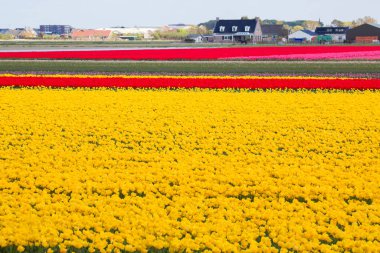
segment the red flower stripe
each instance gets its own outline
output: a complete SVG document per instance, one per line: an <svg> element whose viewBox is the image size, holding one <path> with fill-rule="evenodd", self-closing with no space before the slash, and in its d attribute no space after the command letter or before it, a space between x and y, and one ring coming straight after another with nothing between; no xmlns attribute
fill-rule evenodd
<svg viewBox="0 0 380 253"><path fill-rule="evenodd" d="M267 79L263 78L251 79L227 78L216 79L214 78L179 78L173 77L167 78L163 77L155 78L144 77L140 78L126 77L105 78L97 77L86 78L80 77L69 77L65 78L59 77L29 76L31 77L19 76L0 76L0 86L17 86L34 87L38 86L57 87L112 87L125 88L129 87L136 88L167 88L171 87L180 88L236 88L259 89L350 89L380 89L380 79L323 79L319 78L303 79L279 78Z"/></svg>
<svg viewBox="0 0 380 253"><path fill-rule="evenodd" d="M122 50L106 50L68 51L12 52L0 52L0 58L12 58L67 59L82 59L105 60L174 60L178 59L195 60L210 60L234 58L250 58L272 56L291 55L336 53L369 52L380 51L380 46L302 46L282 47L248 47L238 48L204 48L150 49Z"/></svg>

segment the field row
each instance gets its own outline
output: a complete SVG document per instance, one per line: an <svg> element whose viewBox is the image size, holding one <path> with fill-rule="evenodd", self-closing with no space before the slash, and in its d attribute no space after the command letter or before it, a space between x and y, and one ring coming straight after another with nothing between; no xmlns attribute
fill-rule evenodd
<svg viewBox="0 0 380 253"><path fill-rule="evenodd" d="M0 59L76 59L117 60L235 60L239 59L252 60L296 60L351 60L355 59L370 60L380 60L380 46L314 46L310 47L300 46L286 47L288 46L278 47L239 47L217 48L191 48L147 49L115 50L95 50L51 51L8 52L0 52Z"/></svg>
<svg viewBox="0 0 380 253"><path fill-rule="evenodd" d="M169 62L135 62L113 61L43 61L31 60L27 61L11 60L7 61L3 60L0 63L0 72L22 71L29 72L59 72L80 73L86 72L117 73L203 73L211 74L213 73L238 74L271 73L279 74L283 73L290 74L333 74L370 73L377 74L380 78L380 62L321 62L259 62L246 61L234 62L230 61L218 62Z"/></svg>
<svg viewBox="0 0 380 253"><path fill-rule="evenodd" d="M156 250L176 252L191 251L218 252L288 252L376 252L380 247L379 223L380 219L380 172L379 153L380 91L310 91L288 92L281 91L251 92L241 90L95 89L0 88L0 248L5 252L68 252L128 252Z"/></svg>
<svg viewBox="0 0 380 253"><path fill-rule="evenodd" d="M199 76L193 75L189 76L151 75L75 75L53 74L0 74L0 86L33 87L89 87L94 88L98 87L121 88L198 88L221 89L362 89L380 89L380 79L355 78L343 77L319 77L297 76Z"/></svg>

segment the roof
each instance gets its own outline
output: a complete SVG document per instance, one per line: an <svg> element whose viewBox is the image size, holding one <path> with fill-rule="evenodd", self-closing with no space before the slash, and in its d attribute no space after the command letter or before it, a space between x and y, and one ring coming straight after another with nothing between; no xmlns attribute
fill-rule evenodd
<svg viewBox="0 0 380 253"><path fill-rule="evenodd" d="M257 21L256 19L245 19L243 20L218 20L216 24L214 29L214 33L227 34L242 32L245 32L254 33L255 29L256 29ZM222 30L221 27L225 27ZM234 31L233 29L234 26Z"/></svg>
<svg viewBox="0 0 380 253"><path fill-rule="evenodd" d="M378 28L380 28L380 24L369 24Z"/></svg>
<svg viewBox="0 0 380 253"><path fill-rule="evenodd" d="M78 30L73 30L72 35L72 37L108 37L110 36L112 31L108 30L94 30L90 29L82 30L76 29Z"/></svg>
<svg viewBox="0 0 380 253"><path fill-rule="evenodd" d="M315 32L317 35L334 34L346 34L346 33L349 29L349 27L317 27L315 31Z"/></svg>
<svg viewBox="0 0 380 253"><path fill-rule="evenodd" d="M303 32L311 36L315 36L316 34L316 33L310 30L300 30Z"/></svg>
<svg viewBox="0 0 380 253"><path fill-rule="evenodd" d="M270 24L266 25L261 25L262 30L262 34L265 35L276 35L283 36L285 31L283 25ZM286 33L285 35L287 35Z"/></svg>

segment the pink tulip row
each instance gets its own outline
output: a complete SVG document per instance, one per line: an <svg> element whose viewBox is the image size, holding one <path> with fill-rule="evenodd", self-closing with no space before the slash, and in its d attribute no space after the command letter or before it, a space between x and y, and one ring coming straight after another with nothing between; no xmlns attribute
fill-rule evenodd
<svg viewBox="0 0 380 253"><path fill-rule="evenodd" d="M283 60L380 60L380 49L375 51L366 51L346 52L326 53L304 54L297 54L277 55L279 54L274 55L258 56L238 57L222 58L225 59L236 59L259 60L266 60L270 59Z"/></svg>

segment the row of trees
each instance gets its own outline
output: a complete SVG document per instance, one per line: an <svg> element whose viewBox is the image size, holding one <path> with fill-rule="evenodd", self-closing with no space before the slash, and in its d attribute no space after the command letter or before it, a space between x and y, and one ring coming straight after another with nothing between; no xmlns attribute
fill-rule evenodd
<svg viewBox="0 0 380 253"><path fill-rule="evenodd" d="M343 26L354 27L361 26L359 25L366 24L377 23L377 21L375 18L368 16L364 16L366 17L355 19L357 20L349 21L343 21L335 19L332 21L331 25L335 26L339 26L339 27Z"/></svg>
<svg viewBox="0 0 380 253"><path fill-rule="evenodd" d="M182 40L186 38L189 34L210 34L213 32L205 26L201 25L198 26L191 26L190 28L182 29L162 29L155 31L152 35L154 39L179 40Z"/></svg>

